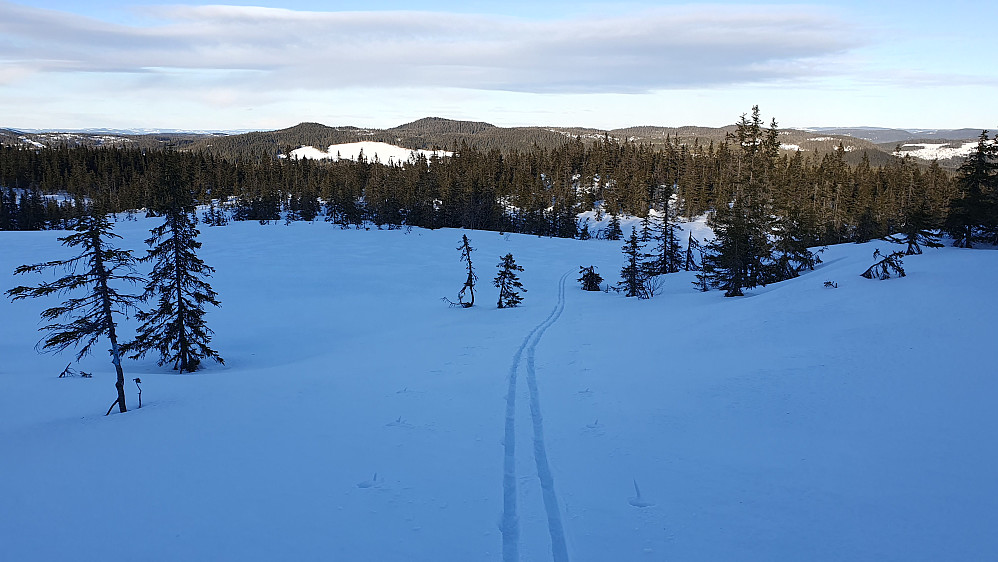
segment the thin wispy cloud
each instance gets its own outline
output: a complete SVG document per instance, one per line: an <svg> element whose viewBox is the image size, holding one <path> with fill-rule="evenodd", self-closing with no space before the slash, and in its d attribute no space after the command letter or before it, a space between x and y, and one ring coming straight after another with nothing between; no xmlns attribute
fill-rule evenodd
<svg viewBox="0 0 998 562"><path fill-rule="evenodd" d="M0 63L9 84L27 73L99 72L153 74L166 81L182 76L186 83L234 83L273 91L296 89L328 90L349 87L445 87L547 93L631 93L655 90L807 79L834 66L835 57L863 44L854 28L822 9L795 6L770 7L710 6L647 10L631 14L538 21L510 17L424 12L308 12L269 8L222 6L161 6L147 9L148 25L114 24L80 16L0 2ZM236 71L215 75L215 70Z"/></svg>

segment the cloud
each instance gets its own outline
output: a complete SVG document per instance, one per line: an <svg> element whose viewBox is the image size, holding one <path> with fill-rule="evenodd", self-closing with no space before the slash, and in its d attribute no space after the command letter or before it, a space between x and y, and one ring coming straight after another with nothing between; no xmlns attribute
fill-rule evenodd
<svg viewBox="0 0 998 562"><path fill-rule="evenodd" d="M600 17L592 16L539 21L511 17L427 12L309 12L270 8L225 6L162 6L146 9L152 25L119 25L56 11L42 10L0 1L0 65L50 72L150 73L171 81L178 76L210 86L237 86L273 90L324 90L354 87L447 87L524 92L588 93L632 93L656 90L793 80L819 74L825 62L862 44L853 28L820 9L796 6L730 6L674 7Z"/></svg>

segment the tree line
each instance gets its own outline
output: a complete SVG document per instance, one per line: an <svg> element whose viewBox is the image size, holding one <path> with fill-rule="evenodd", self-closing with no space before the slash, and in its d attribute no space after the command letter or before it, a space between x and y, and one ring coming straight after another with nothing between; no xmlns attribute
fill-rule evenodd
<svg viewBox="0 0 998 562"><path fill-rule="evenodd" d="M466 228L577 238L616 234L608 231L592 232L579 213L595 210L596 217L630 215L640 217L669 206L680 219L714 212L723 217L734 203L763 202L763 212L794 224L794 234L812 246L853 241L861 242L900 232L917 216L918 222L937 228L957 229L953 220L972 221L980 232L970 233L970 242L995 232L994 142L983 132L980 147L955 176L933 163L923 166L908 157L895 157L886 165L874 167L863 157L858 165L848 165L843 147L832 153L780 153L776 123L764 126L755 107L748 123L757 129L747 141L743 122L725 142L701 144L676 138L656 147L607 137L591 143L576 138L555 149L536 146L518 151L483 150L464 143L451 145L452 157L417 157L407 162L297 160L266 151L255 158L224 158L207 151L150 150L116 147L0 148L0 229L66 228L83 200L117 213L131 209L155 209L163 187L157 182L165 160L171 157L198 205L218 205L213 211L238 220L314 220L319 217L342 226ZM59 200L46 196L58 193L66 195ZM747 142L755 143L746 159Z"/></svg>

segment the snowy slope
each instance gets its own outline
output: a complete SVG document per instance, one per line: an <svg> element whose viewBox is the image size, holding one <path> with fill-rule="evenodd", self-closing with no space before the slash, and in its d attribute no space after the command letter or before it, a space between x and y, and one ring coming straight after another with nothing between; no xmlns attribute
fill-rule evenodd
<svg viewBox="0 0 998 562"><path fill-rule="evenodd" d="M900 156L908 155L927 160L942 160L959 157L965 157L971 154L978 144L978 141L968 141L960 143L918 143L904 144L896 154Z"/></svg>
<svg viewBox="0 0 998 562"><path fill-rule="evenodd" d="M203 259L218 270L213 283L224 305L207 316L227 365L178 376L148 360L126 362L126 378L143 378L143 409L102 417L114 397L112 368L104 356L87 357L78 368L96 373L93 379L55 377L72 357L35 354L40 302L0 302L0 547L3 560L105 560L117 539L127 560L355 560L388 561L521 560L986 560L998 557L992 521L998 506L994 437L998 391L992 352L998 252L944 248L904 260L909 277L879 282L860 278L877 243L831 247L818 271L732 299L692 290L689 273L669 276L664 293L647 302L578 290L578 266L594 264L612 282L621 264L620 242L576 241L469 231L480 282L474 309L447 308L463 281L456 230L343 231L322 223L285 226L235 223L223 228L203 228ZM1 232L0 289L49 277L11 277L15 265L67 256L53 232ZM500 254L515 255L527 293L521 309L496 310L491 282ZM154 219L117 224L127 246L138 249Z"/></svg>
<svg viewBox="0 0 998 562"><path fill-rule="evenodd" d="M434 155L441 156L449 156L453 153L446 151L412 150L381 142L365 141L330 145L325 152L310 146L299 148L290 152L292 158L326 159L337 160L341 159L350 160L358 160L362 154L369 161L374 161L376 158L383 163L394 162L405 162L414 158L418 155L423 155L428 159Z"/></svg>

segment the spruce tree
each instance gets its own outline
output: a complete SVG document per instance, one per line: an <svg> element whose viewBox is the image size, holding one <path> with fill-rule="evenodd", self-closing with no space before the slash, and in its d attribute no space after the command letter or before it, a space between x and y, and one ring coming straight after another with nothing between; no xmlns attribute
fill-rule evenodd
<svg viewBox="0 0 998 562"><path fill-rule="evenodd" d="M998 142L989 140L986 131L982 131L975 149L960 167L957 182L960 195L951 201L945 227L947 232L953 237L955 246L970 248L976 243L984 240L985 232L995 230L998 226L995 221L995 200L998 195Z"/></svg>
<svg viewBox="0 0 998 562"><path fill-rule="evenodd" d="M821 261L817 254L811 251L809 247L816 246L816 240L809 234L801 214L795 211L789 211L774 222L773 257L769 282L777 282L798 277L803 270L813 270Z"/></svg>
<svg viewBox="0 0 998 562"><path fill-rule="evenodd" d="M611 214L610 220L605 230L605 239L614 241L619 240L623 237L623 231L622 233L619 217L615 214Z"/></svg>
<svg viewBox="0 0 998 562"><path fill-rule="evenodd" d="M584 267L580 265L580 273L581 277L577 280L581 283L583 290L590 291L599 291L603 279L595 270L595 266Z"/></svg>
<svg viewBox="0 0 998 562"><path fill-rule="evenodd" d="M701 271L701 265L697 263L696 259L694 255L694 249L700 254L701 264L703 261L703 248L697 239L693 237L692 232L690 232L688 238L685 256L683 263L683 270L688 271Z"/></svg>
<svg viewBox="0 0 998 562"><path fill-rule="evenodd" d="M209 358L224 365L223 359L209 345L213 331L207 327L204 318L206 304L220 306L216 293L205 279L215 271L198 257L197 252L202 246L197 239L199 232L195 224L195 206L192 192L178 168L173 154L166 153L161 167L159 186L163 199L160 210L165 218L163 224L150 230L152 236L145 241L151 248L142 260L153 263L153 269L143 295L144 299L155 299L156 305L152 310L139 312L135 317L142 322L135 339L122 347L134 358L140 358L153 349L159 354L158 365L172 363L174 369L181 373L197 371L202 359Z"/></svg>
<svg viewBox="0 0 998 562"><path fill-rule="evenodd" d="M624 266L621 270L621 279L617 286L624 292L626 297L635 297L644 298L643 283L647 275L647 271L644 260L643 247L636 229L632 227L632 232L622 248L626 260Z"/></svg>
<svg viewBox="0 0 998 562"><path fill-rule="evenodd" d="M738 144L741 151L734 163L734 195L731 203L715 210L707 221L715 232L715 239L708 244L703 265L703 281L709 286L724 289L726 297L743 296L743 290L766 284L770 279L773 255L771 237L774 231L773 218L772 185L779 145L775 119L768 130L763 129L758 106L754 106L751 121L743 114L732 137Z"/></svg>
<svg viewBox="0 0 998 562"><path fill-rule="evenodd" d="M683 259L682 249L679 240L680 229L666 199L665 207L656 221L653 238L656 242L652 264L653 274L665 274L678 272L682 269Z"/></svg>
<svg viewBox="0 0 998 562"><path fill-rule="evenodd" d="M929 210L927 202L923 201L906 210L899 235L892 235L884 238L888 241L907 245L904 255L914 255L922 253L922 246L936 248L944 246L939 242L938 225L936 219Z"/></svg>
<svg viewBox="0 0 998 562"><path fill-rule="evenodd" d="M904 253L899 251L883 256L877 248L873 255L873 259L881 258L880 260L869 267L861 276L868 279L886 280L894 275L905 278L906 274L903 268L903 261Z"/></svg>
<svg viewBox="0 0 998 562"><path fill-rule="evenodd" d="M113 240L122 238L114 233L112 224L103 212L93 211L77 220L73 234L59 238L64 246L81 248L80 254L69 259L19 266L14 274L44 271L48 269L61 269L68 272L63 278L35 286L19 286L5 292L12 300L53 295L76 294L57 306L44 310L40 315L48 323L39 329L47 333L40 343L43 351L60 352L70 347L79 348L76 357L78 361L89 353L100 338L107 337L111 345L111 359L116 371L116 398L109 408L108 415L116 404L122 413L127 412L124 390L124 377L121 361L122 350L118 343L116 318L133 310L140 297L120 292L114 285L124 282L133 284L143 281L141 277L135 274L135 260L130 251L117 248L112 245Z"/></svg>
<svg viewBox="0 0 998 562"><path fill-rule="evenodd" d="M461 260L465 262L467 271L466 281L458 294L458 304L465 308L471 308L474 304L474 285L478 278L474 272L471 258L471 254L475 249L470 246L470 242L467 235L462 235L462 239L461 243L457 249L461 251ZM464 300L466 294L470 295L470 299L467 303Z"/></svg>
<svg viewBox="0 0 998 562"><path fill-rule="evenodd" d="M516 273L517 271L522 272L523 268L515 263L513 255L509 253L502 257L500 261L497 265L499 272L494 280L494 284L499 290L499 294L497 306L499 308L515 307L523 300L517 290L526 292Z"/></svg>

